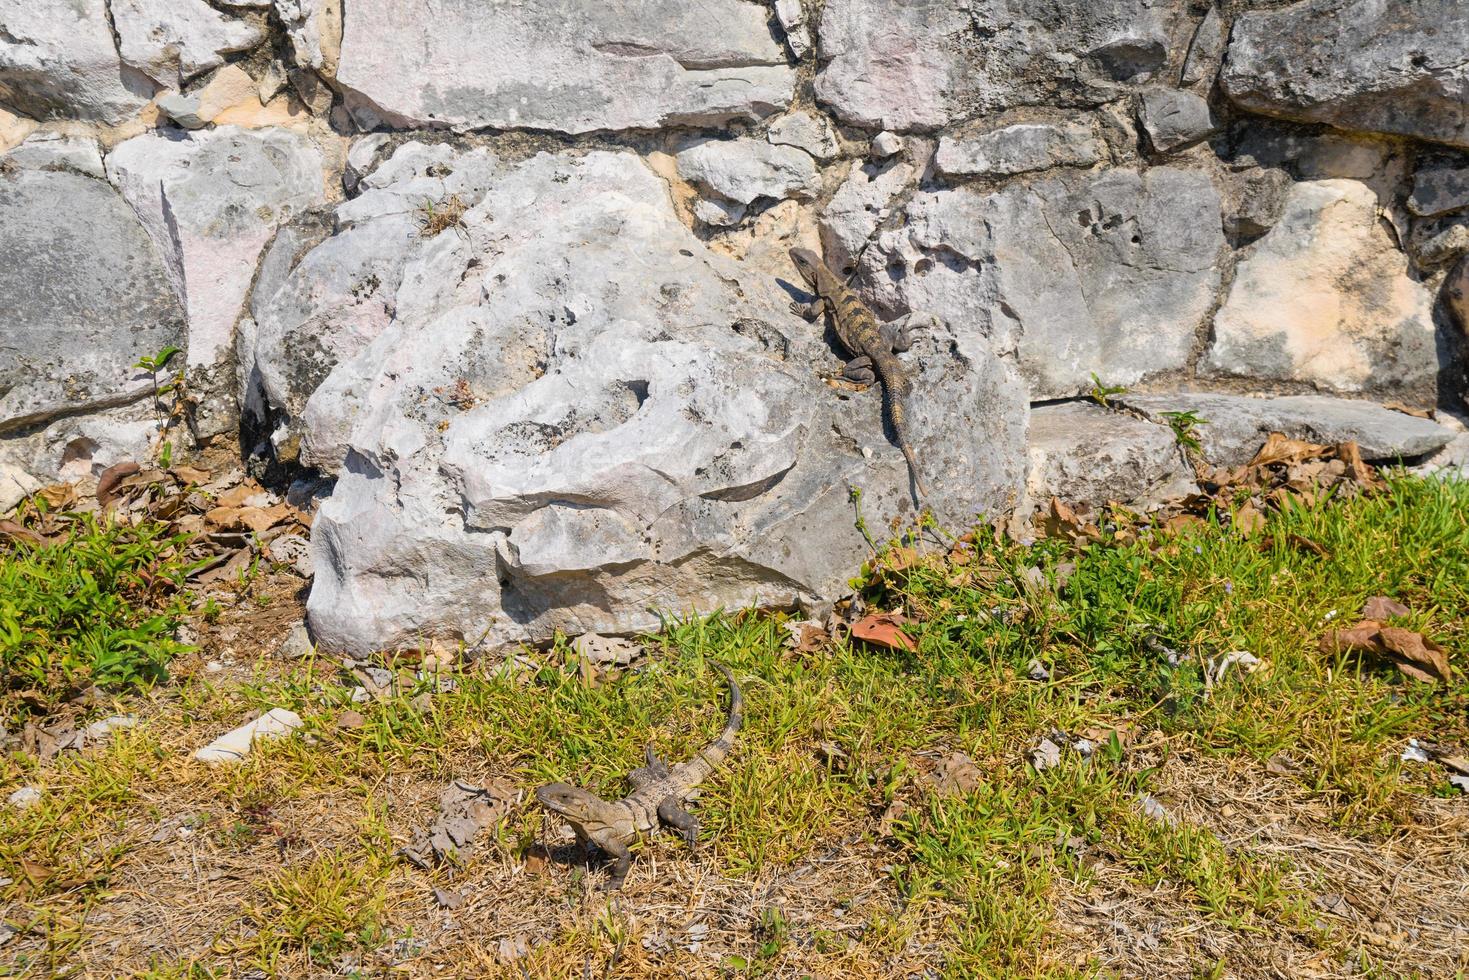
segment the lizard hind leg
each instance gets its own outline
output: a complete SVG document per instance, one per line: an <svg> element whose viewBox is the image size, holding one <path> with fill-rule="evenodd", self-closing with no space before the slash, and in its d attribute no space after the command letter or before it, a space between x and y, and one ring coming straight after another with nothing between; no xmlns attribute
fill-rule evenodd
<svg viewBox="0 0 1469 980"><path fill-rule="evenodd" d="M848 380L858 384L871 385L876 382L876 375L874 366L870 357L863 355L848 361L845 366L843 376Z"/></svg>
<svg viewBox="0 0 1469 980"><path fill-rule="evenodd" d="M677 797L669 796L660 803L657 810L660 821L676 830L690 848L696 847L700 826L698 819L682 807Z"/></svg>

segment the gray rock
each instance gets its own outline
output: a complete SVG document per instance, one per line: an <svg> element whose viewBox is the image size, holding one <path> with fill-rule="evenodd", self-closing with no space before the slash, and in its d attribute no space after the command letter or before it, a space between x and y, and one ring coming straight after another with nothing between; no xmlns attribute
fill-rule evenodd
<svg viewBox="0 0 1469 980"><path fill-rule="evenodd" d="M108 17L107 0L11 0L0 12L0 102L36 119L79 118L111 124L120 123L140 110L151 98L156 87L146 76L123 64L116 49Z"/></svg>
<svg viewBox="0 0 1469 980"><path fill-rule="evenodd" d="M1099 506L1111 501L1140 506L1173 498L1198 490L1191 470L1186 464L1169 427L1089 403L1073 402L1034 407L1031 415L1029 492L1033 501L1042 504L1054 496L1070 504L1085 503Z"/></svg>
<svg viewBox="0 0 1469 980"><path fill-rule="evenodd" d="M840 148L831 124L825 117L808 111L797 111L781 117L771 124L767 134L768 141L773 144L791 146L801 149L818 161L826 162L837 157Z"/></svg>
<svg viewBox="0 0 1469 980"><path fill-rule="evenodd" d="M1434 218L1413 220L1405 247L1418 269L1433 269L1447 265L1469 252L1469 214L1450 214Z"/></svg>
<svg viewBox="0 0 1469 980"><path fill-rule="evenodd" d="M23 786L10 793L7 798L7 804L17 810L26 810L38 804L44 796L39 788L32 786Z"/></svg>
<svg viewBox="0 0 1469 980"><path fill-rule="evenodd" d="M1004 176L1059 167L1087 167L1099 162L1100 145L1090 126L1083 122L1015 123L989 132L969 136L945 135L940 138L934 162L939 172L949 176Z"/></svg>
<svg viewBox="0 0 1469 980"><path fill-rule="evenodd" d="M806 15L800 0L775 0L775 8L777 19L785 34L787 43L793 56L799 61L811 50L812 45L809 28L806 23Z"/></svg>
<svg viewBox="0 0 1469 980"><path fill-rule="evenodd" d="M121 143L107 157L107 173L148 229L188 315L188 367L207 373L193 384L206 403L200 419L202 432L213 435L234 423L234 372L227 369L235 348L234 328L246 301L260 255L278 228L299 212L325 201L322 153L302 134L278 129L248 130L228 125L177 140L150 133Z"/></svg>
<svg viewBox="0 0 1469 980"><path fill-rule="evenodd" d="M286 29L295 63L302 67L330 72L335 71L340 53L342 33L342 0L275 0L275 10Z"/></svg>
<svg viewBox="0 0 1469 980"><path fill-rule="evenodd" d="M1181 72L1181 82L1187 87L1207 82L1211 83L1217 75L1225 53L1228 37L1227 26L1217 7L1211 4L1194 35Z"/></svg>
<svg viewBox="0 0 1469 980"><path fill-rule="evenodd" d="M902 151L905 144L903 138L890 131L885 131L872 138L870 145L870 155L875 159L881 160L893 156Z"/></svg>
<svg viewBox="0 0 1469 980"><path fill-rule="evenodd" d="M1286 201L1293 182L1287 173L1280 169L1255 167L1229 176L1227 183L1227 196L1230 203L1225 211L1225 227L1230 233L1248 238L1262 235L1276 224L1284 210Z"/></svg>
<svg viewBox="0 0 1469 980"><path fill-rule="evenodd" d="M0 171L0 310L4 310L4 343L0 345L0 467L11 466L52 483L65 472L71 477L94 476L109 464L147 449L147 434L154 428L144 377L133 366L140 357L187 343L183 313L152 241L122 198L106 182L65 171Z"/></svg>
<svg viewBox="0 0 1469 980"><path fill-rule="evenodd" d="M1469 208L1469 165L1455 165L1443 163L1422 168L1415 174L1412 193L1408 200L1409 209L1419 216L1433 216Z"/></svg>
<svg viewBox="0 0 1469 980"><path fill-rule="evenodd" d="M343 440L339 480L312 525L317 571L308 611L313 633L326 649L372 650L439 636L496 645L563 633L627 633L657 625L657 610L693 611L755 603L782 605L836 594L867 548L851 521L850 489L860 487L869 523L913 515L905 460L883 431L880 392L846 393L821 382L840 362L818 333L787 311L790 296L774 282L709 249L679 222L665 186L634 153L541 154L497 171L480 204L466 213L468 283L434 316L407 315L403 303L378 338L333 369L306 408L311 446ZM951 527L1003 506L1021 487L1027 407L1024 391L978 336L928 323L905 360L919 373L910 415L934 510ZM319 245L298 267L325 268L312 258L351 228Z"/></svg>
<svg viewBox="0 0 1469 980"><path fill-rule="evenodd" d="M189 130L203 129L208 123L202 113L203 98L199 92L186 94L170 93L159 98L156 105L162 115L180 127Z"/></svg>
<svg viewBox="0 0 1469 980"><path fill-rule="evenodd" d="M1169 0L1102 0L1085 4L1069 0L1043 5L1014 0L974 0L960 5L949 0L920 0L899 4L878 0L827 0L818 33L821 69L815 81L818 100L832 107L843 121L873 129L924 130L1022 105L1093 106L1109 100L1134 83L1146 80L1166 64L1180 5Z"/></svg>
<svg viewBox="0 0 1469 980"><path fill-rule="evenodd" d="M1371 402L1314 395L1261 398L1221 394L1177 393L1171 394L1113 396L1115 401L1159 422L1167 422L1162 413L1172 411L1193 412L1208 423L1195 427L1205 458L1215 466L1238 466L1250 461L1271 432L1328 445L1355 440L1367 461L1388 461L1425 455L1446 446L1454 433L1434 422L1384 408Z"/></svg>
<svg viewBox="0 0 1469 980"><path fill-rule="evenodd" d="M88 137L68 136L50 132L35 133L0 159L17 168L40 170L64 170L91 177L104 177L104 172L100 148L96 140Z"/></svg>
<svg viewBox="0 0 1469 980"><path fill-rule="evenodd" d="M731 140L702 140L679 152L676 158L680 176L725 199L746 206L762 198L779 200L789 197L812 198L817 188L818 174L815 162L807 153L790 146L776 145L751 137Z"/></svg>
<svg viewBox="0 0 1469 980"><path fill-rule="evenodd" d="M1278 9L1247 11L1236 18L1221 82L1226 95L1242 108L1297 121L1326 123L1347 130L1399 134L1469 148L1469 48L1469 8L1458 0L1402 0L1389 4L1374 0L1306 0Z"/></svg>
<svg viewBox="0 0 1469 980"><path fill-rule="evenodd" d="M1302 182L1292 186L1281 219L1239 263L1230 293L1214 320L1215 339L1200 368L1209 374L1309 383L1323 390L1352 393L1374 392L1427 407L1437 404L1438 359L1430 291L1409 271L1406 259L1378 218L1376 194L1366 185L1352 180Z"/></svg>
<svg viewBox="0 0 1469 980"><path fill-rule="evenodd" d="M394 319L415 323L455 303L457 294L479 290L465 275L471 256L463 227L455 225L429 235L426 223L430 209L475 207L499 162L485 149L458 155L451 147L408 142L360 183L358 196L338 206L333 217L336 233L327 238L314 218L283 228L266 252L250 298L251 318L241 326L239 359L244 386L240 399L246 411L262 419L268 415L279 422L272 441L290 459L301 448L310 464L332 473L342 465L344 430L326 438L327 426L317 427L318 444L301 446L307 400L340 361L350 358L369 345Z"/></svg>
<svg viewBox="0 0 1469 980"><path fill-rule="evenodd" d="M1153 88L1144 92L1139 101L1138 120L1155 151L1166 154L1188 147L1217 132L1219 128L1205 99L1190 92L1165 88Z"/></svg>
<svg viewBox="0 0 1469 980"><path fill-rule="evenodd" d="M343 175L343 185L348 194L355 193L361 181L377 167L390 143L391 137L383 132L368 135L355 140L349 149Z"/></svg>
<svg viewBox="0 0 1469 980"><path fill-rule="evenodd" d="M863 256L863 276L882 307L897 313L907 309L932 311L963 329L987 336L1001 354L1015 356L1035 401L1069 397L1089 391L1094 371L1108 384L1131 384L1156 373L1184 369L1214 300L1223 245L1219 197L1205 174L1157 166L1141 174L1125 169L1076 174L988 192L970 185L918 193L909 201L905 226L882 229Z"/></svg>
<svg viewBox="0 0 1469 980"><path fill-rule="evenodd" d="M108 0L112 22L116 32L123 61L165 87L178 88L195 77L224 63L224 55L252 48L266 37L262 26L223 14L202 0Z"/></svg>
<svg viewBox="0 0 1469 980"><path fill-rule="evenodd" d="M844 276L855 266L857 258L872 238L880 224L890 216L890 205L898 195L916 183L917 173L912 166L904 162L892 162L885 166L873 164L854 165L840 187L820 213L819 224L825 261Z"/></svg>
<svg viewBox="0 0 1469 980"><path fill-rule="evenodd" d="M594 3L566 0L500 4L431 2L427 0L356 0L347 8L337 81L346 88L347 104L364 128L389 125L552 129L571 133L678 125L717 125L731 120L759 118L783 109L791 101L795 75L766 24L768 7L734 0L712 0L691 6L679 0Z"/></svg>

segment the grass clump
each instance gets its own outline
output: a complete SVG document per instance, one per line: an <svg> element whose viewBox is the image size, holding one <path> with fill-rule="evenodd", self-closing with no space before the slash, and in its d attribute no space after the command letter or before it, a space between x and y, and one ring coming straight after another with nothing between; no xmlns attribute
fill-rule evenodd
<svg viewBox="0 0 1469 980"><path fill-rule="evenodd" d="M7 699L27 711L45 712L89 686L113 687L164 680L168 661L188 648L172 637L188 607L182 589L189 566L180 549L184 539L170 534L162 525L147 523L130 528L83 515L70 519L61 538L36 542L17 537L0 555L0 670Z"/></svg>

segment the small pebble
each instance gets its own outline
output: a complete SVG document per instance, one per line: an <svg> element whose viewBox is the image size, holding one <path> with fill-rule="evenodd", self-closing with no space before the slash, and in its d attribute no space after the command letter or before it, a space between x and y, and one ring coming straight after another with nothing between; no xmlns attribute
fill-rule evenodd
<svg viewBox="0 0 1469 980"><path fill-rule="evenodd" d="M904 146L904 140L896 134L889 131L884 131L871 140L871 155L877 159L885 159L894 155L901 151Z"/></svg>
<svg viewBox="0 0 1469 980"><path fill-rule="evenodd" d="M10 805L20 810L26 810L40 802L42 794L38 788L31 786L24 786L11 793L7 798Z"/></svg>

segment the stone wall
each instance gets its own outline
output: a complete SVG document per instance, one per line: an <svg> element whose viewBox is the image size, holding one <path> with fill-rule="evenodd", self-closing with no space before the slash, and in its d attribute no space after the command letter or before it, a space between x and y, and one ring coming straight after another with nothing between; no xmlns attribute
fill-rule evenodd
<svg viewBox="0 0 1469 980"><path fill-rule="evenodd" d="M879 531L915 516L905 465L882 420L881 392L844 385L832 338L787 309L804 296L786 250L819 247L883 316L911 327L915 441L935 516L954 527L1061 496L1145 503L1190 488L1194 477L1161 413L1196 410L1213 463L1238 462L1267 431L1359 440L1376 459L1430 455L1455 432L1410 413L1459 405L1469 266L1469 7L1455 0L1249 2L944 0L523 0L0 0L0 508L39 486L159 452L158 422L140 357L181 346L200 440L242 440L248 455L335 479L315 521L311 629L328 646L358 650L444 638L489 645L573 632L648 628L662 615L747 603L818 603L835 595L866 551L853 506ZM1106 409L1084 398L1098 381L1133 391Z"/></svg>

